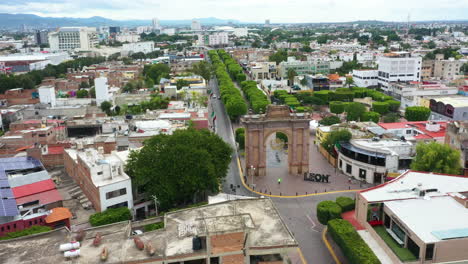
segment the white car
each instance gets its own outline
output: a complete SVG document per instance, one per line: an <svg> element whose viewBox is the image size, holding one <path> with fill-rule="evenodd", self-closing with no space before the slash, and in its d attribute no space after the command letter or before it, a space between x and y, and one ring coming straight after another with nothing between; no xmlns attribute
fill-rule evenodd
<svg viewBox="0 0 468 264"><path fill-rule="evenodd" d="M139 230L136 230L132 231L132 233L133 237L135 235L139 235L143 234L143 231Z"/></svg>
<svg viewBox="0 0 468 264"><path fill-rule="evenodd" d="M218 97L215 95L213 95L212 98L215 99Z"/></svg>

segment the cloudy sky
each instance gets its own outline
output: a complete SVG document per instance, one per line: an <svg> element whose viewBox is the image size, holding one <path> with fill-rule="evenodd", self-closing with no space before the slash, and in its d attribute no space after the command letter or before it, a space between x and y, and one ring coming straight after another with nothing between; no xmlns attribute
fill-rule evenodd
<svg viewBox="0 0 468 264"><path fill-rule="evenodd" d="M215 17L225 19L234 19L246 22L262 22L266 19L270 19L272 23L277 22L333 22L365 20L406 21L409 13L412 20L439 20L468 19L468 0L200 0L196 1L192 0L0 0L0 13L25 13L55 17L82 17L101 16L118 20L129 19L149 19L157 16L160 20L201 18L208 17Z"/></svg>

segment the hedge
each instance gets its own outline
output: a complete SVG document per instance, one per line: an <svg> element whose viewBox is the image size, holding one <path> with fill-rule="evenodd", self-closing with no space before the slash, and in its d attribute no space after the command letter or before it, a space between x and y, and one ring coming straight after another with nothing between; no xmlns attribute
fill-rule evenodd
<svg viewBox="0 0 468 264"><path fill-rule="evenodd" d="M405 110L405 119L407 119L407 121L427 121L431 113L431 111L429 108L420 106L413 106L411 107L407 107Z"/></svg>
<svg viewBox="0 0 468 264"><path fill-rule="evenodd" d="M379 113L370 111L372 112L366 112L362 113L361 118L360 116L360 121L362 122L366 122L371 121L377 123L379 122L380 118L381 115Z"/></svg>
<svg viewBox="0 0 468 264"><path fill-rule="evenodd" d="M355 200L349 197L345 197L341 196L336 198L336 204L338 204L341 208L343 213L344 212L350 211L355 209Z"/></svg>
<svg viewBox="0 0 468 264"><path fill-rule="evenodd" d="M235 139L238 144L240 149L244 149L245 147L245 129L243 128L237 128L235 132Z"/></svg>
<svg viewBox="0 0 468 264"><path fill-rule="evenodd" d="M328 90L324 90L322 91L313 92L315 93L313 95L318 98L319 98L326 103L328 103L330 100L330 91Z"/></svg>
<svg viewBox="0 0 468 264"><path fill-rule="evenodd" d="M343 253L348 260L350 264L379 264L381 263L374 253L349 222L345 220L339 219L333 219L328 222L328 230L330 234L333 239L341 249Z"/></svg>
<svg viewBox="0 0 468 264"><path fill-rule="evenodd" d="M320 223L324 225L326 225L330 220L334 219L341 218L341 215L342 211L340 206L336 203L332 201L323 201L318 204L317 207L317 217Z"/></svg>
<svg viewBox="0 0 468 264"><path fill-rule="evenodd" d="M335 124L341 123L341 121L339 117L335 116L328 116L319 121L319 124L326 126L329 126Z"/></svg>
<svg viewBox="0 0 468 264"><path fill-rule="evenodd" d="M392 100L386 100L388 101L384 101L389 104L389 110L393 112L394 112L398 111L399 107L400 107L401 103L400 101Z"/></svg>
<svg viewBox="0 0 468 264"><path fill-rule="evenodd" d="M344 112L345 110L345 104L343 102L337 101L331 101L329 105L331 113L340 114Z"/></svg>
<svg viewBox="0 0 468 264"><path fill-rule="evenodd" d="M383 115L389 112L389 104L386 102L374 102L373 101L372 106L373 111L378 113L382 115Z"/></svg>
<svg viewBox="0 0 468 264"><path fill-rule="evenodd" d="M351 89L345 88L338 88L335 93L331 93L330 95L331 99L335 100L336 101L341 101L352 102L354 98L354 93Z"/></svg>
<svg viewBox="0 0 468 264"><path fill-rule="evenodd" d="M119 208L110 208L103 212L97 213L90 215L89 220L91 226L100 226L114 223L123 221L130 220L132 219L132 215L130 211L127 207L121 207Z"/></svg>
<svg viewBox="0 0 468 264"><path fill-rule="evenodd" d="M250 102L252 109L255 113L264 113L266 112L266 108L270 103L267 96L260 89L259 90L255 81L244 81L242 82L241 83L241 88L245 95L247 100Z"/></svg>
<svg viewBox="0 0 468 264"><path fill-rule="evenodd" d="M10 232L0 238L0 240L5 240L12 239L25 236L41 233L50 231L53 228L46 226L33 226L29 228L28 228L18 231Z"/></svg>

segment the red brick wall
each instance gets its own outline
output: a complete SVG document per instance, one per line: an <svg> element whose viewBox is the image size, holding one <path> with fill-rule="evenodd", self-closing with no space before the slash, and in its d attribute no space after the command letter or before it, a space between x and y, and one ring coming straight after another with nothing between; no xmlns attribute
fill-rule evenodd
<svg viewBox="0 0 468 264"><path fill-rule="evenodd" d="M23 229L28 228L35 225L39 225L43 226L46 225L45 220L45 218L48 216L46 215L42 216L26 220L19 220L2 224L0 224L0 236L2 236L6 234L6 233L23 230Z"/></svg>

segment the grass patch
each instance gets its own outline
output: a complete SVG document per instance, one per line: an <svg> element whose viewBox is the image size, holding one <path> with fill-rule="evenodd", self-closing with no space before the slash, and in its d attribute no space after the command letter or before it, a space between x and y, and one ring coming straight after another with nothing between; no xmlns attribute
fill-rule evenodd
<svg viewBox="0 0 468 264"><path fill-rule="evenodd" d="M164 222L157 222L159 223L154 223L145 225L143 228L145 232L147 232L157 230L163 228L164 228Z"/></svg>
<svg viewBox="0 0 468 264"><path fill-rule="evenodd" d="M52 229L51 227L45 226L32 226L32 227L24 229L20 231L10 232L5 235L6 236L0 237L0 240L5 240L12 239L25 236L41 233L51 231Z"/></svg>
<svg viewBox="0 0 468 264"><path fill-rule="evenodd" d="M376 226L374 228L377 233L391 249L395 254L402 262L413 261L417 260L417 258L410 250L406 248L402 248L387 232L384 226Z"/></svg>

